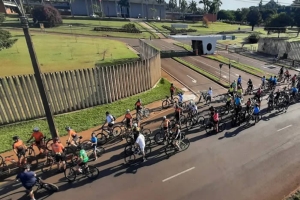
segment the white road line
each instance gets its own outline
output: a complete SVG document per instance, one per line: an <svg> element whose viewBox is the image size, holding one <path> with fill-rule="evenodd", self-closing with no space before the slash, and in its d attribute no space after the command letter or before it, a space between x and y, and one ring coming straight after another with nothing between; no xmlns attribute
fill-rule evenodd
<svg viewBox="0 0 300 200"><path fill-rule="evenodd" d="M278 132L287 128L291 127L293 125L289 125L285 127L277 130L277 132Z"/></svg>
<svg viewBox="0 0 300 200"><path fill-rule="evenodd" d="M192 170L196 168L195 167L191 167L193 168L190 168L186 170L172 176L161 181L164 182L165 182L178 176Z"/></svg>
<svg viewBox="0 0 300 200"><path fill-rule="evenodd" d="M194 83L198 82L195 80L195 79L188 75L186 76L188 77L193 80L191 81Z"/></svg>

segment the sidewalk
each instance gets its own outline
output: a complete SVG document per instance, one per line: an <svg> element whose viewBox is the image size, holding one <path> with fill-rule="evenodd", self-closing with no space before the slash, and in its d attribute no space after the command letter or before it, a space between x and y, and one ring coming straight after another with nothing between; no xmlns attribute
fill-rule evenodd
<svg viewBox="0 0 300 200"><path fill-rule="evenodd" d="M156 30L150 26L148 25L144 22L138 22L139 24L151 32L155 34L161 39L166 38L163 34L160 33Z"/></svg>

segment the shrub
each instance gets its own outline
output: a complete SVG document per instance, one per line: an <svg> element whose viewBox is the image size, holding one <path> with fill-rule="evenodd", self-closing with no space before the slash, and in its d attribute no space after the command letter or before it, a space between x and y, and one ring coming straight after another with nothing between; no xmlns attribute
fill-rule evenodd
<svg viewBox="0 0 300 200"><path fill-rule="evenodd" d="M257 43L258 42L260 38L260 34L258 32L255 32L251 33L248 37L248 42L252 44Z"/></svg>
<svg viewBox="0 0 300 200"><path fill-rule="evenodd" d="M169 30L170 32L175 34L180 33L194 32L198 31L195 29L189 29L191 28L187 29L175 29L175 28L164 25L162 25L163 28Z"/></svg>
<svg viewBox="0 0 300 200"><path fill-rule="evenodd" d="M138 30L135 25L136 24L129 23L124 25L123 24L122 28L129 31L135 30L136 32Z"/></svg>
<svg viewBox="0 0 300 200"><path fill-rule="evenodd" d="M44 27L46 27L46 28L58 26L62 24L62 18L58 10L55 8L49 5L41 5L43 6L38 6L32 9L32 15L34 23L44 23Z"/></svg>

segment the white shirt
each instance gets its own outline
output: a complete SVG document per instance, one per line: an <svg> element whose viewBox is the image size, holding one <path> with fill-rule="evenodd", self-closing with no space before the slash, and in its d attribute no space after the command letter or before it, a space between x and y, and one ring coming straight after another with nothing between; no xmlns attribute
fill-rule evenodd
<svg viewBox="0 0 300 200"><path fill-rule="evenodd" d="M197 109L197 105L196 104L192 106L192 111L195 111L196 113Z"/></svg>
<svg viewBox="0 0 300 200"><path fill-rule="evenodd" d="M145 139L144 135L140 134L139 135L136 141L136 143L141 147L139 148L144 149L145 145Z"/></svg>
<svg viewBox="0 0 300 200"><path fill-rule="evenodd" d="M208 90L208 92L207 92L210 97L211 95L211 98L213 93L212 90Z"/></svg>
<svg viewBox="0 0 300 200"><path fill-rule="evenodd" d="M114 123L113 116L109 114L110 115L106 116L107 123L112 123L113 124Z"/></svg>

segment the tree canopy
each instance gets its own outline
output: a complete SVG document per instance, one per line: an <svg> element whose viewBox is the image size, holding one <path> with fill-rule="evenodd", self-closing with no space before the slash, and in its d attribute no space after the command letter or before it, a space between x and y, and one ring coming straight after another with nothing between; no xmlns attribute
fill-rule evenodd
<svg viewBox="0 0 300 200"><path fill-rule="evenodd" d="M13 44L18 40L16 39L12 39L12 35L8 31L0 29L0 51L4 49L7 49L13 46ZM0 14L0 24L4 22L5 20L5 16L4 14Z"/></svg>

